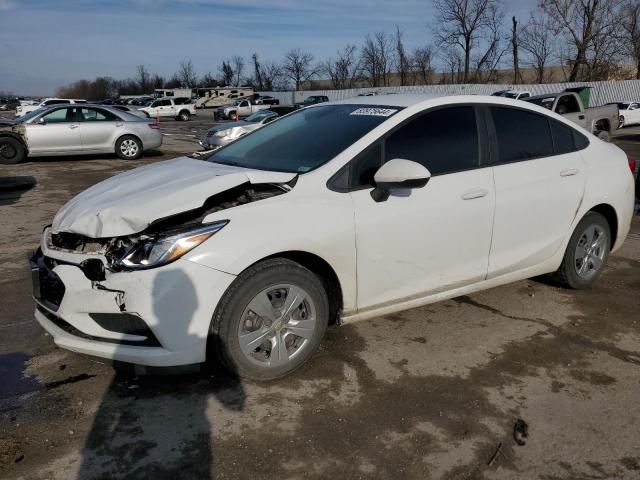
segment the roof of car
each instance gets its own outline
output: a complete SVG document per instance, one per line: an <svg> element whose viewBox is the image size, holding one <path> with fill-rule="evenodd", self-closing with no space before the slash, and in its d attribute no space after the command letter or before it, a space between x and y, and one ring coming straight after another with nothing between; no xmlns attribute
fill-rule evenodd
<svg viewBox="0 0 640 480"><path fill-rule="evenodd" d="M370 105L378 105L402 107L407 107L431 99L442 97L444 95L424 94L384 94L386 95L366 96L362 97L358 96L346 99L329 102L329 104L347 104Z"/></svg>

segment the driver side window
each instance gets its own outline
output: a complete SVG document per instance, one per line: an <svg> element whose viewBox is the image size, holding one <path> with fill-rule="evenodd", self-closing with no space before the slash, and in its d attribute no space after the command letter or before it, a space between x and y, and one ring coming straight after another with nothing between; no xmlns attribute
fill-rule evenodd
<svg viewBox="0 0 640 480"><path fill-rule="evenodd" d="M72 108L61 108L47 114L41 118L48 124L58 123L73 122L75 121L75 117Z"/></svg>

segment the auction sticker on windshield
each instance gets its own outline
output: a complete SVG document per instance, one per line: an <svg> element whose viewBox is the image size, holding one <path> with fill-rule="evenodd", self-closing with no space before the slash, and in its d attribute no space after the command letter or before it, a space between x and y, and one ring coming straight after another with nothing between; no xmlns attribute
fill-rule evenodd
<svg viewBox="0 0 640 480"><path fill-rule="evenodd" d="M366 108L359 108L350 113L350 115L356 115L377 116L388 117L392 115L398 111L397 109L381 108L373 108L370 107Z"/></svg>

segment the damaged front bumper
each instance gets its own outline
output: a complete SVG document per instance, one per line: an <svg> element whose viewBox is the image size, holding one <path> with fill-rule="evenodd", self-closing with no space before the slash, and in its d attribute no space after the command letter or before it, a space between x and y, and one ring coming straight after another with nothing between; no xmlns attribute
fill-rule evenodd
<svg viewBox="0 0 640 480"><path fill-rule="evenodd" d="M235 276L182 259L161 267L138 271L111 272L105 269L101 280L96 280L95 261L103 262L99 255L59 251L51 247L43 240L40 249L31 255L30 260L36 305L35 318L53 337L56 344L72 351L123 362L149 366L177 366L203 362L206 358L206 345L212 316L219 300L233 280Z"/></svg>

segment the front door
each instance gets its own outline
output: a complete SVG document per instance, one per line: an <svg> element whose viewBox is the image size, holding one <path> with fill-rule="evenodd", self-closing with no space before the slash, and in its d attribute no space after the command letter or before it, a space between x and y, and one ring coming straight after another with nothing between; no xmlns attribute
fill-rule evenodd
<svg viewBox="0 0 640 480"><path fill-rule="evenodd" d="M355 215L357 263L358 311L452 289L482 280L486 277L495 198L491 167L480 168L480 147L475 109L471 106L456 106L431 111L414 118L394 132L379 145L375 145L355 161L352 174L352 196ZM386 201L377 202L371 197L372 175L380 164L380 157L384 162L394 158L413 160L424 165L433 175L423 188L394 190Z"/></svg>
<svg viewBox="0 0 640 480"><path fill-rule="evenodd" d="M64 152L82 151L82 146L79 127L81 119L79 116L79 109L75 107L65 107L52 110L41 117L33 120L33 122L26 125L27 142L30 154L35 155L58 154Z"/></svg>

